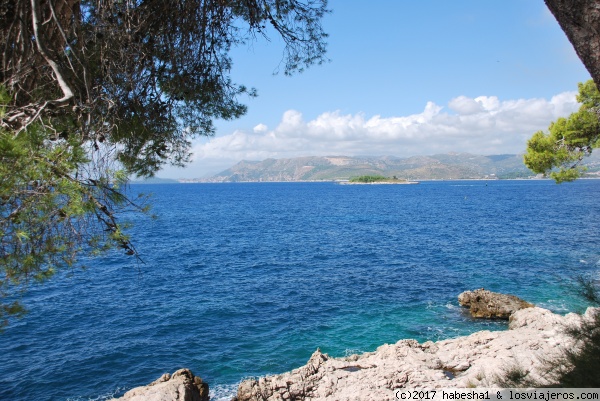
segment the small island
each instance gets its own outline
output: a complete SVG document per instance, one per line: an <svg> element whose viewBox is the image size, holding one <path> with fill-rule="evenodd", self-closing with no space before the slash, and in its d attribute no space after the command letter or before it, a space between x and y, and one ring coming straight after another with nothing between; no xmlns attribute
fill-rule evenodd
<svg viewBox="0 0 600 401"><path fill-rule="evenodd" d="M404 179L400 179L395 176L391 177L386 177L379 175L361 175L363 176L353 177L346 181L341 181L340 184L419 184L415 181L411 181Z"/></svg>

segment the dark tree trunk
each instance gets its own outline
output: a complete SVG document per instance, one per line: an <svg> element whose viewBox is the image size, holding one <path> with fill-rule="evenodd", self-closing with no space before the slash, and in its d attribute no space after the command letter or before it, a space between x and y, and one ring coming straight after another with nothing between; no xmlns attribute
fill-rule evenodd
<svg viewBox="0 0 600 401"><path fill-rule="evenodd" d="M600 0L545 0L546 4L554 16L574 47L577 54L590 74L596 84L600 89Z"/></svg>

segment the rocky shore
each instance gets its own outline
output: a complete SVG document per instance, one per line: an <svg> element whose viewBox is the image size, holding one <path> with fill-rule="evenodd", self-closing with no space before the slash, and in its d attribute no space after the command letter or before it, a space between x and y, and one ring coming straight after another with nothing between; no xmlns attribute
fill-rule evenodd
<svg viewBox="0 0 600 401"><path fill-rule="evenodd" d="M138 387L126 392L124 396L113 400L126 401L209 401L209 389L208 384L204 383L200 377L196 376L188 369L181 369L171 374L167 373L163 374L160 378L146 386Z"/></svg>
<svg viewBox="0 0 600 401"><path fill-rule="evenodd" d="M326 401L357 400L394 400L397 389L410 388L430 389L445 388L493 387L510 369L517 369L528 374L529 378L544 382L542 371L544 359L550 359L558 355L566 348L575 347L573 340L563 332L565 327L576 325L600 312L594 308L589 308L584 315L570 313L565 316L559 315L517 299L509 299L513 308L508 315L499 316L494 310L498 309L506 312L506 306L493 294L481 289L462 296L462 305L476 309L475 314L483 308L487 317L508 318L508 331L482 331L466 336L441 341L420 343L414 340L401 340L394 344L383 345L373 352L341 358L333 358L317 349L304 366L286 373L242 381L234 401L298 400ZM187 370L181 370L170 376L165 376L148 386L133 389L120 399L124 401L146 400L159 401L184 400L207 401L208 387L197 377Z"/></svg>

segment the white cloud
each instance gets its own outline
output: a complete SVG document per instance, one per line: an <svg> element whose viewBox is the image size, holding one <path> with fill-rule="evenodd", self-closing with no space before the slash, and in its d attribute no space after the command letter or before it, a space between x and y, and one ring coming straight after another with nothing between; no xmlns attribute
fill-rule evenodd
<svg viewBox="0 0 600 401"><path fill-rule="evenodd" d="M261 124L256 125L253 130L256 133L263 133L267 131L268 131L268 127L264 124L260 123Z"/></svg>
<svg viewBox="0 0 600 401"><path fill-rule="evenodd" d="M448 104L449 108L461 115L466 115L475 114L480 112L484 110L482 102L477 100L482 98L471 99L465 96L460 96L453 99Z"/></svg>
<svg viewBox="0 0 600 401"><path fill-rule="evenodd" d="M578 109L574 92L564 92L549 100L538 98L501 101L495 96L482 96L475 98L460 96L450 100L447 109L429 101L421 113L406 116L390 117L373 116L369 118L361 114L343 114L339 111L327 112L310 121L305 121L300 111L290 110L285 112L278 126L273 130L262 124L256 125L251 133L237 130L227 135L212 138L194 148L194 161L189 168L199 172L210 166L213 173L226 168L241 160L257 160L312 155L392 155L402 157L459 151L480 154L520 153L524 151L527 139L536 131L546 129L550 122L561 116L565 116Z"/></svg>

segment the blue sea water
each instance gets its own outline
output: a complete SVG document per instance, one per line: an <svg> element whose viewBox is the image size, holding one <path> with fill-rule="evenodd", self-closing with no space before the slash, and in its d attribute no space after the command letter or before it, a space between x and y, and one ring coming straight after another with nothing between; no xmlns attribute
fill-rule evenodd
<svg viewBox="0 0 600 401"><path fill-rule="evenodd" d="M474 321L456 304L459 292L480 287L513 294L558 312L581 311L584 304L574 296L569 280L578 274L597 275L600 270L600 180L584 180L559 186L550 181L470 181L424 182L418 185L340 185L332 183L279 183L132 185L132 192L152 192L156 220L134 215L132 234L145 262L141 265L118 253L87 261L88 268L66 271L41 286L33 285L23 299L30 312L23 318L12 322L0 337L0 400L101 400L154 380L163 374L186 366L209 383L214 399L230 399L240 379L290 370L304 364L317 347L334 356L374 350L377 346L407 338L438 340L485 329L504 330L505 322Z"/></svg>

